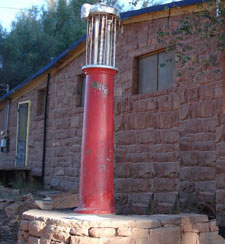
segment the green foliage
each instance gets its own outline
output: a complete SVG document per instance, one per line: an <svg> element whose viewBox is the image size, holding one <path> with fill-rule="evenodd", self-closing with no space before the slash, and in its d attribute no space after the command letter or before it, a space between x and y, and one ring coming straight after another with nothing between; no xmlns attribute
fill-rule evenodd
<svg viewBox="0 0 225 244"><path fill-rule="evenodd" d="M165 49L170 50L176 48L176 63L180 63L184 66L191 61L192 67L189 68L190 71L194 71L194 65L201 65L206 67L210 66L215 68L214 72L217 73L221 71L215 67L219 65L218 58L219 60L219 51L225 52L225 33L223 27L225 23L225 7L222 3L218 6L216 6L216 0L212 0L208 2L208 9L202 9L202 11L194 12L189 15L185 15L179 19L179 23L175 29L171 30L169 26L165 31L165 28L159 30L157 34L158 41L161 45L168 47ZM212 55L206 55L205 59L203 59L193 52L194 47L196 42L202 44L201 48L207 50L211 49L210 44L207 40L211 40L215 43L218 52ZM195 43L187 41L189 39L196 39ZM198 4L197 8L202 8L204 4ZM181 72L178 72L177 77L181 77L182 76ZM215 13L219 10L220 16Z"/></svg>
<svg viewBox="0 0 225 244"><path fill-rule="evenodd" d="M8 33L0 25L0 55L3 61L3 67L0 71L0 79L1 83L9 83L11 88L22 81L27 78L49 62L53 58L60 54L85 33L86 25L85 21L82 21L80 17L80 9L82 4L87 2L93 4L96 0L72 0L68 1L64 0L46 0L47 7L42 7L40 11L36 7L32 7L29 11L24 11L20 12L16 19L12 24L12 30Z"/></svg>

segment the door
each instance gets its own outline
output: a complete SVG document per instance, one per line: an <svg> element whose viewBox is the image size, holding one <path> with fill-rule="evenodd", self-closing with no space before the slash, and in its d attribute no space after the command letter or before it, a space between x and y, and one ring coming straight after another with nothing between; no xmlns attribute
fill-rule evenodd
<svg viewBox="0 0 225 244"><path fill-rule="evenodd" d="M22 102L24 103L19 103L18 107L17 122L17 142L16 161L16 166L19 167L25 167L27 163L28 149L28 144L29 124L29 116L30 102Z"/></svg>

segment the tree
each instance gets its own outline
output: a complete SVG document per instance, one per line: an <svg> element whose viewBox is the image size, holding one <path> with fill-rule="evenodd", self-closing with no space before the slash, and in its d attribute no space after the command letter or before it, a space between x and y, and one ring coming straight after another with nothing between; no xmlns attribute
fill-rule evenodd
<svg viewBox="0 0 225 244"><path fill-rule="evenodd" d="M131 0L129 3L130 5L135 7L139 4L140 4L140 8L144 8L158 4L163 4L164 1L162 0Z"/></svg>
<svg viewBox="0 0 225 244"><path fill-rule="evenodd" d="M94 3L94 0L72 0L68 1L64 0L48 0L46 8L42 7L39 11L35 6L28 11L22 11L12 23L12 29L8 34L1 26L0 31L0 54L3 60L4 65L0 72L0 80L10 84L11 88L12 87L21 82L37 71L42 67L47 64L50 60L58 55L66 49L82 35L85 33L86 27L85 29L86 23L80 19L80 7L85 2Z"/></svg>

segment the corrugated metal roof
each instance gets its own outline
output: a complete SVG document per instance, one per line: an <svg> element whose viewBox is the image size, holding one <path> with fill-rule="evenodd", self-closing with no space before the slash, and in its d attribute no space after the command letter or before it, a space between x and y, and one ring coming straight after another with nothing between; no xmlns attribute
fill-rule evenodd
<svg viewBox="0 0 225 244"><path fill-rule="evenodd" d="M176 7L182 7L195 4L199 4L212 1L213 0L183 0L183 1L168 3L169 4L158 5L150 7L137 10L134 10L126 12L120 14L121 18L121 20L125 20L130 18L131 17L151 12L155 12L164 10ZM12 89L6 94L0 97L0 102L7 98L9 96L13 93L29 83L34 79L48 70L54 66L58 61L64 57L71 51L84 41L86 38L86 34L79 39L79 40L72 44L69 48L64 51L58 56L55 58L49 63L37 72L29 77L18 85L16 86Z"/></svg>

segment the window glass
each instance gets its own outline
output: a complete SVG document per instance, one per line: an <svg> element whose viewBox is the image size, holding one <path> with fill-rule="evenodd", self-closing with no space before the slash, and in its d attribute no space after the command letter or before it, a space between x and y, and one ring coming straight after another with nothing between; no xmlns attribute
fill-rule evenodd
<svg viewBox="0 0 225 244"><path fill-rule="evenodd" d="M19 105L19 127L18 140L21 141L25 141L26 137L27 129L27 124L28 108L28 103L23 104Z"/></svg>
<svg viewBox="0 0 225 244"><path fill-rule="evenodd" d="M159 59L158 68L158 90L161 90L171 88L173 85L174 66L175 51L170 51L168 52L163 52L158 54Z"/></svg>
<svg viewBox="0 0 225 244"><path fill-rule="evenodd" d="M153 55L145 57L139 59L139 76L138 89L139 93L148 93L160 90L171 88L173 85L174 67L175 51L169 51L167 52L163 52Z"/></svg>
<svg viewBox="0 0 225 244"><path fill-rule="evenodd" d="M158 90L157 89L157 55L154 55L150 56L140 59L139 64L139 93L147 93Z"/></svg>

